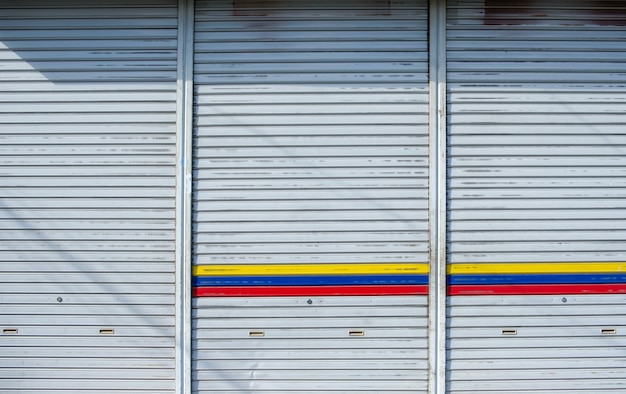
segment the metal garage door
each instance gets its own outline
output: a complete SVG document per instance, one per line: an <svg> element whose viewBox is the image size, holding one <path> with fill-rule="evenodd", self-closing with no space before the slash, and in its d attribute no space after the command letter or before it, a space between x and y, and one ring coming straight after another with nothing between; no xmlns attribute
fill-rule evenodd
<svg viewBox="0 0 626 394"><path fill-rule="evenodd" d="M174 242L177 6L174 1L102 1L90 2L2 1L0 16L0 226L0 391L7 393L172 393L174 389Z"/></svg>
<svg viewBox="0 0 626 394"><path fill-rule="evenodd" d="M426 392L428 219L428 147L427 12L425 4L412 1L275 1L232 0L197 2L195 38L194 246L193 363L194 392L277 392Z"/></svg>
<svg viewBox="0 0 626 394"><path fill-rule="evenodd" d="M450 1L448 9L448 70L450 165L449 174L449 261L450 283L449 318L449 393L617 393L626 390L623 368L626 364L625 316L626 266L626 187L626 101L626 4L622 1L592 2L586 1L513 2L489 1Z"/></svg>

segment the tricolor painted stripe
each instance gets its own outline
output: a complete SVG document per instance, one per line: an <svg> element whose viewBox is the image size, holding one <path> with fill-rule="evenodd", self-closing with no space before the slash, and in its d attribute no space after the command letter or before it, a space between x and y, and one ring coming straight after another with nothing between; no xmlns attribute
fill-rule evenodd
<svg viewBox="0 0 626 394"><path fill-rule="evenodd" d="M210 297L261 296L328 296L341 295L345 296L366 295L401 295L428 294L428 263L394 263L390 264L364 263L360 264L289 264L201 265L193 267L194 283L194 295L199 297L206 296Z"/></svg>
<svg viewBox="0 0 626 394"><path fill-rule="evenodd" d="M424 263L404 263L388 264L366 263L362 264L290 264L202 265L194 267L194 295L199 296L293 296L370 295L395 295L428 294L428 265ZM626 262L558 262L554 263L457 263L448 265L448 295L513 295L584 294L613 294L626 293Z"/></svg>
<svg viewBox="0 0 626 394"><path fill-rule="evenodd" d="M609 294L626 292L626 262L573 262L569 263L559 262L557 263L487 263L465 264L452 264L448 266L448 295L533 295L568 294Z"/></svg>

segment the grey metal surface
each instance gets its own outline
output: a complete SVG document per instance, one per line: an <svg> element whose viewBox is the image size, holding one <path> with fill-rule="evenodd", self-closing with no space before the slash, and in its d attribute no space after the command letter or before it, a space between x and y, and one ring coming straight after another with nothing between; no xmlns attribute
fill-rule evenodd
<svg viewBox="0 0 626 394"><path fill-rule="evenodd" d="M195 145L196 237L196 263L299 262L377 262L428 261L427 229L428 179L426 6L414 8L412 4L397 4L394 9L350 11L353 2L326 8L286 2L278 10L233 10L231 2L201 2L197 4L195 59L197 141ZM375 13L390 13L379 18Z"/></svg>
<svg viewBox="0 0 626 394"><path fill-rule="evenodd" d="M450 375L448 390L451 394L492 392L501 394L508 393L623 393L626 386L623 371L625 365L626 337L623 329L626 298L622 295L581 295L539 296L528 295L524 296L450 296L449 313L448 345L450 349L448 364Z"/></svg>
<svg viewBox="0 0 626 394"><path fill-rule="evenodd" d="M449 169L449 262L511 264L625 261L626 251L624 242L623 169L626 164L624 99L626 92L626 29L623 22L624 2L592 3L558 1L485 8L485 2L449 1L448 15ZM626 311L623 295L564 295L552 296L452 296L448 301L449 394L491 393L621 393L625 391L623 317Z"/></svg>
<svg viewBox="0 0 626 394"><path fill-rule="evenodd" d="M176 1L106 1L93 2L3 1L0 5L0 328L0 390L7 393L174 393L174 242L176 135Z"/></svg>
<svg viewBox="0 0 626 394"><path fill-rule="evenodd" d="M618 225L624 218L624 167L626 163L626 115L624 111L626 72L626 31L618 8L596 9L578 13L577 21L571 19L575 4L563 2L560 9L554 4L538 10L520 6L506 12L519 14L506 25L482 20L480 1L471 7L457 6L451 1L449 10L448 59L450 165L450 262L592 261L622 261L626 253L623 228Z"/></svg>
<svg viewBox="0 0 626 394"><path fill-rule="evenodd" d="M249 2L202 1L196 3L195 65L196 139L194 146L194 208L195 264L399 263L428 261L428 101L427 7L425 2L311 1ZM306 297L246 298L199 298L194 301L194 392L280 393L425 392L427 383L426 296L312 297ZM349 336L350 331L363 331L364 336Z"/></svg>
<svg viewBox="0 0 626 394"><path fill-rule="evenodd" d="M198 298L194 300L194 392L201 393L225 392L252 393L260 392L277 393L317 393L322 392L345 393L387 392L392 393L427 393L426 365L427 353L427 300L425 296L379 297L316 297Z"/></svg>

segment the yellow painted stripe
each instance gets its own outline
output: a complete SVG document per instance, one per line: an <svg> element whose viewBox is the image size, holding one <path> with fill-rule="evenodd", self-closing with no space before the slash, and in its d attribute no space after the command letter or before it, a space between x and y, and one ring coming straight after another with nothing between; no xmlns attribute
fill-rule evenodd
<svg viewBox="0 0 626 394"><path fill-rule="evenodd" d="M626 262L573 262L567 263L561 262L559 263L483 263L461 264L450 264L447 268L447 272L452 275L459 274L547 274L550 273L557 274L594 273L607 273L626 272Z"/></svg>
<svg viewBox="0 0 626 394"><path fill-rule="evenodd" d="M271 264L249 265L201 265L193 267L193 276L243 276L266 275L289 275L293 276L304 275L324 275L369 274L373 275L378 274L427 274L429 270L428 264L410 263L406 264Z"/></svg>

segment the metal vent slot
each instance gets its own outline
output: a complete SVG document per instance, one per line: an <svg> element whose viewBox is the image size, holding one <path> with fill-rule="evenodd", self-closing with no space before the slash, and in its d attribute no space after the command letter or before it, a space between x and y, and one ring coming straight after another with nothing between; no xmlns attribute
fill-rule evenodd
<svg viewBox="0 0 626 394"><path fill-rule="evenodd" d="M265 332L263 331L250 331L249 334L250 337L263 337L265 336Z"/></svg>
<svg viewBox="0 0 626 394"><path fill-rule="evenodd" d="M349 336L364 336L365 334L366 333L362 330L350 330L349 332Z"/></svg>

